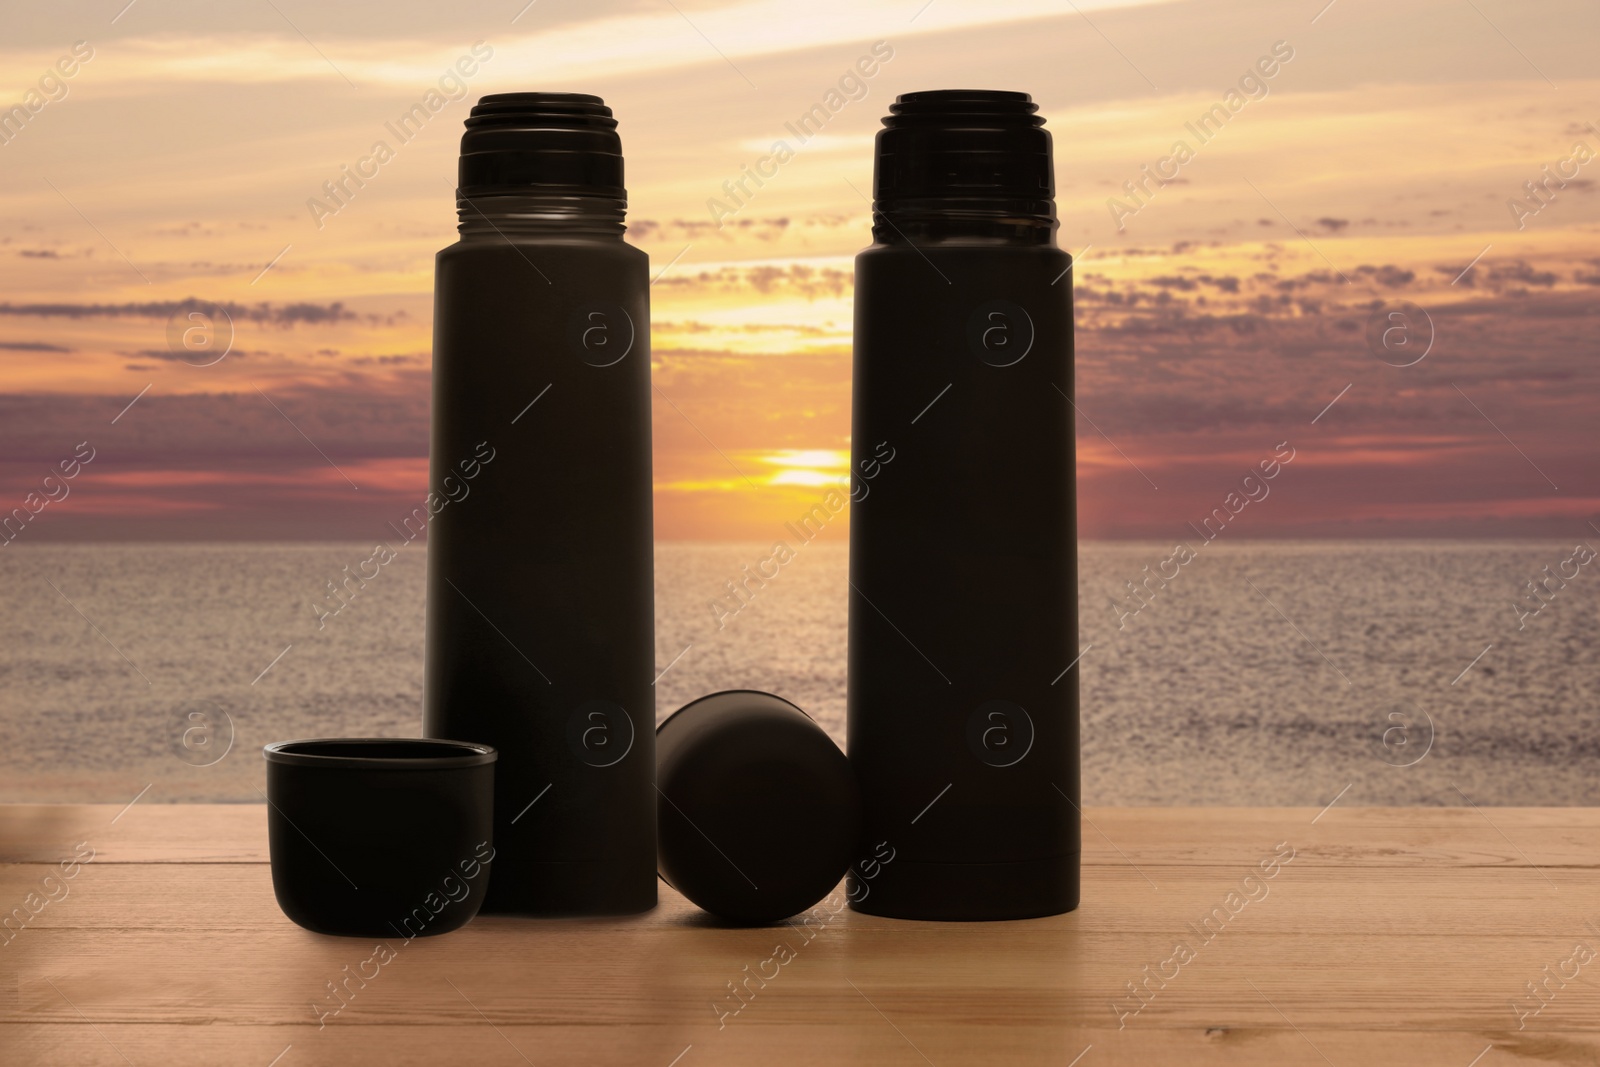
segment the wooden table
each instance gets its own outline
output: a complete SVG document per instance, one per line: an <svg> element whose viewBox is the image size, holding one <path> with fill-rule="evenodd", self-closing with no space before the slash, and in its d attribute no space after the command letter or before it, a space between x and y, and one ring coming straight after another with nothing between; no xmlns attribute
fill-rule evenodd
<svg viewBox="0 0 1600 1067"><path fill-rule="evenodd" d="M145 800L119 812L119 806L0 806L0 909L14 915L0 942L0 1064L187 1064L620 1064L690 1067L712 1064L1186 1064L1480 1065L1600 1063L1600 810L1576 809L1088 809L1082 908L1069 916L1002 924L935 924L885 920L842 910L811 927L724 928L665 888L657 911L624 920L532 921L482 917L457 934L391 945L392 960L377 965L374 942L311 935L280 915L270 890L263 805L162 805ZM358 972L374 976L336 1000L327 984ZM94 859L60 873L75 850ZM1549 991L1536 1001L1525 984L1541 980Z"/></svg>

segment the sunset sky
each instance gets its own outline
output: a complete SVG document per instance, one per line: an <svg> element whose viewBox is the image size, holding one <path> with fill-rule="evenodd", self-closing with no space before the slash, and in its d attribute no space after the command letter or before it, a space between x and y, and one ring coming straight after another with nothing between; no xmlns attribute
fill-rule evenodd
<svg viewBox="0 0 1600 1067"><path fill-rule="evenodd" d="M652 256L656 522L659 539L770 539L843 477L848 466L852 255L869 242L872 137L895 94L929 88L1006 88L1032 92L1054 135L1061 243L1077 261L1079 495L1083 536L1174 538L1220 503L1244 472L1286 440L1297 452L1267 503L1241 516L1239 536L1577 536L1600 511L1597 327L1600 323L1600 11L1591 0L1315 0L1280 2L700 0L313 3L308 0L74 0L9 11L0 35L0 111L0 161L0 514L18 506L86 441L94 455L19 536L27 540L377 538L426 494L433 253L454 240L453 178L462 120L478 95L529 88L599 93L617 114L627 160L631 240ZM804 145L787 129L882 40L893 53ZM218 363L168 342L199 302L232 309L233 347ZM782 139L796 154L738 206L723 190ZM343 206L322 190L382 142L394 153ZM1370 324L1409 300L1412 348L1374 355ZM387 126L430 95L438 110L407 142ZM1216 105L1228 116L1201 139L1192 127ZM479 46L472 77L451 72Z"/></svg>

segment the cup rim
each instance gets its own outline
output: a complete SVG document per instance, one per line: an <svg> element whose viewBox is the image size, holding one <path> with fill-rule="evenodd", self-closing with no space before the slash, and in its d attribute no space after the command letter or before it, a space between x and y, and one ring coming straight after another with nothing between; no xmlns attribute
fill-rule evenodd
<svg viewBox="0 0 1600 1067"><path fill-rule="evenodd" d="M280 741L264 745L262 751L266 762L282 765L333 769L398 770L462 769L492 764L499 758L497 750L486 744L442 739L406 737L350 737L346 738L314 738ZM357 749L364 745L381 745L391 749L416 749L416 755L376 755L337 750L343 748ZM332 751L296 751L305 748L327 749Z"/></svg>

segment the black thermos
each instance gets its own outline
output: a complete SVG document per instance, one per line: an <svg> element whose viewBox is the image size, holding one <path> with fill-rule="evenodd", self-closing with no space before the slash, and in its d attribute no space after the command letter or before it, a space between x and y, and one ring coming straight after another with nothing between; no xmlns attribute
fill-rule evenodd
<svg viewBox="0 0 1600 1067"><path fill-rule="evenodd" d="M1078 670L1077 623L1073 331L1068 254L1057 248L1051 140L1028 94L1013 91L931 91L899 96L876 139L873 244L856 259L852 499L850 542L848 752L863 794L867 849L885 844L894 851L868 882L856 874L855 908L884 916L945 921L1040 917L1076 908L1079 884Z"/></svg>
<svg viewBox="0 0 1600 1067"><path fill-rule="evenodd" d="M485 910L531 914L634 913L656 905L650 360L647 255L623 241L626 196L617 123L599 97L559 92L485 95L465 122L457 193L460 239L437 256L426 627L425 735L491 744L500 752L495 776L494 859Z"/></svg>

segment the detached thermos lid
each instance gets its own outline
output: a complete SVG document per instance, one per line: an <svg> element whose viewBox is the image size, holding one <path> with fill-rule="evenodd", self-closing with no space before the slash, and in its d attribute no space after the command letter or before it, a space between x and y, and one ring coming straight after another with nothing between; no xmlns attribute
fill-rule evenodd
<svg viewBox="0 0 1600 1067"><path fill-rule="evenodd" d="M838 884L856 855L861 825L860 796L854 774L843 752L815 722L795 705L766 692L740 690L715 693L691 702L667 718L657 729L658 871L663 880L705 911L735 922L771 923L810 908Z"/></svg>

